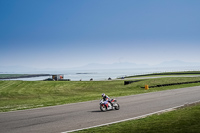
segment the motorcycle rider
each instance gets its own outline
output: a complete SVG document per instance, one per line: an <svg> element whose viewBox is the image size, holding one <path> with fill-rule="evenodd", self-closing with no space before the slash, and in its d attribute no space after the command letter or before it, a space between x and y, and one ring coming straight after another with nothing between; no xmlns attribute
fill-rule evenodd
<svg viewBox="0 0 200 133"><path fill-rule="evenodd" d="M111 100L104 92L102 95L104 102L107 107L109 106L108 101L111 105L111 103L110 99Z"/></svg>

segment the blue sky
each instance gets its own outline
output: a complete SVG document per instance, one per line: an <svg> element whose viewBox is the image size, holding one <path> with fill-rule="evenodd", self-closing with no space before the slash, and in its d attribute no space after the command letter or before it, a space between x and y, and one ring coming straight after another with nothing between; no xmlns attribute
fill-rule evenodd
<svg viewBox="0 0 200 133"><path fill-rule="evenodd" d="M200 62L200 56L199 52L200 48L200 0L122 0L35 0L0 0L0 66L23 66L41 68L68 68L81 66L92 63L96 63L109 64L117 62L128 62L140 64L144 63L152 65L160 63L164 61L176 60L180 60L188 62Z"/></svg>

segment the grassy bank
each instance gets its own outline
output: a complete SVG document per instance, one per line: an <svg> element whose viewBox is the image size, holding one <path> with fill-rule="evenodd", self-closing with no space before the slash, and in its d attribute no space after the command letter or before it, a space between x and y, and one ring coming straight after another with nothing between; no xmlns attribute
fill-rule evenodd
<svg viewBox="0 0 200 133"><path fill-rule="evenodd" d="M14 78L20 77L23 76L27 76L29 74L0 74L0 79Z"/></svg>
<svg viewBox="0 0 200 133"><path fill-rule="evenodd" d="M50 76L50 74L0 74L0 79L10 79L23 78L28 78L35 77L46 76Z"/></svg>
<svg viewBox="0 0 200 133"><path fill-rule="evenodd" d="M143 77L147 77L162 76L184 76L185 74L185 76L189 75L187 76L192 75L200 75L200 71L186 71L182 72L168 72L158 73L146 74L140 75L128 76L124 78L134 78Z"/></svg>
<svg viewBox="0 0 200 133"><path fill-rule="evenodd" d="M200 115L200 104L196 106L188 107L177 110L159 115L153 115L142 119L134 120L129 121L111 125L100 127L90 129L81 131L78 132L80 133L100 133L104 132L111 133L133 133L131 132L140 133L199 133L200 131L200 121L199 123Z"/></svg>
<svg viewBox="0 0 200 133"><path fill-rule="evenodd" d="M168 86L152 88L148 90L141 88L147 84L150 86L161 84L174 83L178 82L195 81L200 80L200 77L188 77L180 78L182 77L175 78L173 77L167 78L151 79L147 79L127 85L124 85L124 80L108 81L65 81L67 82L61 81L0 81L0 111L3 112L15 110L19 110L33 108L49 106L64 104L78 102L93 100L99 100L101 97L101 93L105 93L111 97L116 97L136 94L152 92L157 91L187 87L192 86L199 86L200 83L185 84L179 85Z"/></svg>

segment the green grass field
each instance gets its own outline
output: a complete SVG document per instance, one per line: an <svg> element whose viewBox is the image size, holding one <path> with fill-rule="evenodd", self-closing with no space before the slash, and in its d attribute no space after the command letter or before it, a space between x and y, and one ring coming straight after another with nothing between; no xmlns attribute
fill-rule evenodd
<svg viewBox="0 0 200 133"><path fill-rule="evenodd" d="M147 79L127 85L124 85L124 80L104 81L0 81L0 112L4 112L8 111L19 110L34 108L50 106L71 103L87 101L93 100L97 100L101 99L101 93L105 93L111 97L115 97L145 93L170 89L174 89L192 86L199 86L200 83L186 84L169 86L161 87L150 88L148 91L143 88L147 84L150 86L167 83L174 83L178 82L195 81L200 80L200 77L183 77L185 78L179 77L169 77L167 78L151 79Z"/></svg>
<svg viewBox="0 0 200 133"><path fill-rule="evenodd" d="M199 133L200 131L200 104L196 106L188 107L173 111L165 113L159 115L157 114L150 116L141 119L128 121L110 125L106 126L88 129L87 130L77 131L80 133L100 133L104 132L109 133Z"/></svg>

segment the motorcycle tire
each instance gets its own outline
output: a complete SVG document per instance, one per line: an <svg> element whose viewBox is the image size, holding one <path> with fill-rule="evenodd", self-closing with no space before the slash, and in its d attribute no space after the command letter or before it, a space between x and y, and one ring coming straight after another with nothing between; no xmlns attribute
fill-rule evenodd
<svg viewBox="0 0 200 133"><path fill-rule="evenodd" d="M115 110L119 110L120 108L120 107L118 103L117 104L116 102L117 106L115 106Z"/></svg>
<svg viewBox="0 0 200 133"><path fill-rule="evenodd" d="M104 112L108 110L107 109L106 106L102 107L104 106L100 106L100 110Z"/></svg>

